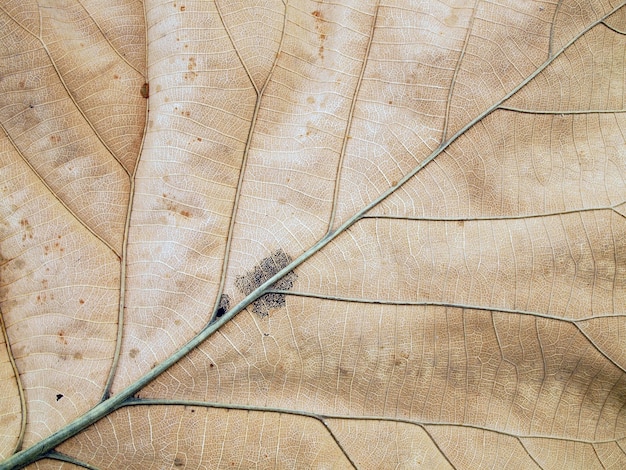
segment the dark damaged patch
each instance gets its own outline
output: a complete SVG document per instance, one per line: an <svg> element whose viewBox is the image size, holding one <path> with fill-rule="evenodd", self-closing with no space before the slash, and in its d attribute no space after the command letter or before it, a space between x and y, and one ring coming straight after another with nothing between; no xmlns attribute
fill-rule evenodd
<svg viewBox="0 0 626 470"><path fill-rule="evenodd" d="M248 295L290 263L293 259L281 249L276 251L270 256L262 260L254 269L243 276L236 277L236 286L244 295ZM261 297L253 303L253 312L262 317L267 316L271 309L282 308L285 304L285 294L271 293ZM270 287L270 289L281 290L285 291L291 289L297 277L296 273L291 271L284 276Z"/></svg>
<svg viewBox="0 0 626 470"><path fill-rule="evenodd" d="M148 83L144 83L140 89L140 93L143 98L147 99L149 96L149 85Z"/></svg>
<svg viewBox="0 0 626 470"><path fill-rule="evenodd" d="M217 312L216 313L216 317L218 318L224 315L230 308L230 297L226 294L222 294Z"/></svg>

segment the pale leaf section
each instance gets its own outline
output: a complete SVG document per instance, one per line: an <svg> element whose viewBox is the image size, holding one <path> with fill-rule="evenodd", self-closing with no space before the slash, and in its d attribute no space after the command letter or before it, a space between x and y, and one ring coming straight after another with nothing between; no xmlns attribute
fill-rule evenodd
<svg viewBox="0 0 626 470"><path fill-rule="evenodd" d="M443 141L450 93L473 14L472 3L464 1L433 2L413 1L397 1L380 5L360 88L354 104L351 126L348 130L344 161L338 176L339 193L336 210L335 228L390 187L396 185L401 178L429 155Z"/></svg>
<svg viewBox="0 0 626 470"><path fill-rule="evenodd" d="M427 431L436 442L442 452L455 468L460 469L511 469L540 470L546 468L568 468L556 466L549 467L539 466L527 452L518 438L486 430L468 427L446 426L426 426Z"/></svg>
<svg viewBox="0 0 626 470"><path fill-rule="evenodd" d="M126 50L131 49L140 54L145 54L145 37L134 36L145 27L139 4L131 4L126 8L124 21L127 25L120 24L121 29L126 30L130 37L125 46L119 49L124 38L118 36L114 42L108 39L115 31L106 31L107 23L100 25L82 3L69 0L40 0L41 39L65 88L87 122L105 146L123 166L127 172L132 173L137 159L145 122L146 101L140 94L141 87L145 81L144 75L145 65L135 57L128 57L143 68L138 70L126 57ZM109 13L120 12L124 4L118 0L109 5Z"/></svg>
<svg viewBox="0 0 626 470"><path fill-rule="evenodd" d="M117 469L140 470L170 468L247 469L283 469L308 468L349 469L353 468L321 422L313 418L276 413L207 408L195 406L168 406L153 405L127 408L113 413L107 418L61 446L59 450L103 469Z"/></svg>
<svg viewBox="0 0 626 470"><path fill-rule="evenodd" d="M27 413L25 446L29 446L57 430L95 405L101 397L115 346L120 265L118 257L69 213L53 194L41 185L41 181L23 161L4 135L0 133L0 190L3 203L0 207L0 259L0 309L25 394Z"/></svg>
<svg viewBox="0 0 626 470"><path fill-rule="evenodd" d="M128 247L126 314L120 367L115 386L123 388L173 352L208 322L212 314L219 285L232 211L238 189L238 180L256 97L213 3L150 2L147 6L148 42L151 53L148 73L150 80L150 117L141 160L137 171Z"/></svg>
<svg viewBox="0 0 626 470"><path fill-rule="evenodd" d="M572 319L578 319L617 313L626 302L626 279L622 274L626 254L619 243L626 235L626 220L610 211L594 211L524 219L474 221L420 221L396 219L364 219L314 257L298 271L299 277L293 289L321 296L384 302L425 302L515 310Z"/></svg>
<svg viewBox="0 0 626 470"><path fill-rule="evenodd" d="M482 113L496 104L519 85L544 62L548 59L552 22L556 5L541 1L530 1L502 0L494 2L478 0L473 13L471 27L467 37L464 52L454 83L447 85L452 87L447 133L445 137L449 138Z"/></svg>
<svg viewBox="0 0 626 470"><path fill-rule="evenodd" d="M374 3L359 0L337 4L328 4L310 1L290 2L286 11L284 38L270 79L260 100L258 114L251 124L250 148L238 207L225 292L235 300L242 296L235 284L237 276L243 275L263 259L280 249L294 259L328 231L333 209L333 200L338 170L342 163L342 148L346 145L352 104L358 91L376 11Z"/></svg>
<svg viewBox="0 0 626 470"><path fill-rule="evenodd" d="M626 457L624 453L624 439L620 442L592 443L569 441L562 441L546 439L526 439L520 439L524 446L536 462L543 468L581 468L593 470L620 469L626 465Z"/></svg>
<svg viewBox="0 0 626 470"><path fill-rule="evenodd" d="M422 219L499 219L548 215L592 209L610 208L626 201L626 160L623 155L626 144L626 113L619 114L539 115L506 111L496 111L468 131L415 177L370 212L371 215Z"/></svg>
<svg viewBox="0 0 626 470"><path fill-rule="evenodd" d="M49 188L78 219L119 254L122 244L129 186L128 174L93 127L89 117L78 106L76 99L68 89L65 75L59 75L62 68L41 41L23 28L20 24L0 10L0 30L4 31L0 45L0 60L3 64L3 75L0 81L0 123L25 161L29 164L41 180L40 185ZM65 53L63 59L66 63L64 73L76 78L75 72L70 73L72 62L84 60L72 53ZM142 120L139 107L120 106L135 120ZM141 131L142 127L129 125L117 130L131 135ZM68 35L76 25L66 24ZM117 95L106 95L108 101ZM135 157L139 149L135 146Z"/></svg>
<svg viewBox="0 0 626 470"><path fill-rule="evenodd" d="M552 53L558 52L562 48L566 47L569 42L578 37L580 33L608 16L618 8L623 12L624 9L623 2L612 0L597 0L590 2L582 2L575 0L565 0L558 2L554 17L551 36L551 49ZM616 17L612 17L614 22Z"/></svg>
<svg viewBox="0 0 626 470"><path fill-rule="evenodd" d="M4 459L10 455L15 450L20 432L22 413L18 388L19 384L16 379L15 370L11 362L9 346L5 340L5 332L2 330L0 337L0 458ZM5 266L10 261L2 257L2 251L0 251L0 274ZM4 325L0 323L0 328L4 329ZM0 277L0 287L2 284L2 277Z"/></svg>
<svg viewBox="0 0 626 470"><path fill-rule="evenodd" d="M162 397L298 410L339 418L362 417L371 419L388 417L419 423L445 423L476 427L517 436L545 436L593 441L604 441L622 437L626 431L623 397L626 393L626 380L622 371L605 359L572 324L512 313L429 306L386 306L292 297L288 298L286 311L260 320L253 314L240 315L201 347L141 391L140 397Z"/></svg>
<svg viewBox="0 0 626 470"><path fill-rule="evenodd" d="M227 0L216 1L224 25L228 32L241 60L257 91L262 90L269 77L278 53L284 29L285 6L286 2L279 0L256 0L244 2L235 2Z"/></svg>
<svg viewBox="0 0 626 470"><path fill-rule="evenodd" d="M144 2L140 0L125 0L101 2L100 0L83 0L79 2L101 32L104 39L109 42L114 52L118 54L121 59L125 61L141 75L144 76L146 68L146 42Z"/></svg>
<svg viewBox="0 0 626 470"><path fill-rule="evenodd" d="M603 23L617 32L621 34L626 34L626 8L622 7L615 12L606 19Z"/></svg>
<svg viewBox="0 0 626 470"><path fill-rule="evenodd" d="M576 323L580 329L596 347L619 367L626 370L626 349L624 345L626 341L626 316L622 308L616 317L595 318ZM619 274L620 278L626 278L626 265L621 265Z"/></svg>
<svg viewBox="0 0 626 470"><path fill-rule="evenodd" d="M544 70L518 93L506 102L505 106L521 109L531 112L595 112L626 111L626 105L624 100L626 77L626 59L623 52L626 47L626 35L620 34L601 24L586 33L560 55Z"/></svg>
<svg viewBox="0 0 626 470"><path fill-rule="evenodd" d="M367 469L396 469L408 470L413 469L436 470L449 470L454 469L437 448L429 436L422 427L411 424L391 421L335 419L330 419L326 422L336 437L358 468Z"/></svg>

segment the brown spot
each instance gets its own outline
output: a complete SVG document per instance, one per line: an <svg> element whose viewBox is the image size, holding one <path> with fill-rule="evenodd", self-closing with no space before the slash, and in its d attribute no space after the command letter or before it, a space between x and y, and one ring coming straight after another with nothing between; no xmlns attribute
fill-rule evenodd
<svg viewBox="0 0 626 470"><path fill-rule="evenodd" d="M149 96L149 85L148 83L144 83L140 89L140 93L143 98L147 99Z"/></svg>
<svg viewBox="0 0 626 470"><path fill-rule="evenodd" d="M214 366L214 364L212 363L210 363L210 368L213 368Z"/></svg>
<svg viewBox="0 0 626 470"><path fill-rule="evenodd" d="M186 116L184 117L189 117L190 115L190 111L181 111L181 115Z"/></svg>
<svg viewBox="0 0 626 470"><path fill-rule="evenodd" d="M190 57L188 60L188 70L191 71L195 69L197 65L196 63L196 59L194 57Z"/></svg>
<svg viewBox="0 0 626 470"><path fill-rule="evenodd" d="M202 142L202 138L201 137L197 137L196 139L198 142Z"/></svg>
<svg viewBox="0 0 626 470"><path fill-rule="evenodd" d="M59 142L60 144L61 138L60 136L52 135L49 139L54 144L58 144Z"/></svg>
<svg viewBox="0 0 626 470"><path fill-rule="evenodd" d="M82 353L78 352L76 352L73 354L73 358L76 360L80 360L84 358L83 357Z"/></svg>
<svg viewBox="0 0 626 470"><path fill-rule="evenodd" d="M115 74L114 73L113 78L117 80L118 79L121 77L117 74Z"/></svg>
<svg viewBox="0 0 626 470"><path fill-rule="evenodd" d="M307 103L311 104L315 103L315 99L311 96L310 95L307 99Z"/></svg>
<svg viewBox="0 0 626 470"><path fill-rule="evenodd" d="M186 7L183 5L180 6L180 10L181 12L185 11Z"/></svg>
<svg viewBox="0 0 626 470"><path fill-rule="evenodd" d="M389 105L392 105L393 103L392 99L391 101L390 99L388 102Z"/></svg>
<svg viewBox="0 0 626 470"><path fill-rule="evenodd" d="M178 326L182 323L181 322L179 319L176 319L174 322L175 325Z"/></svg>
<svg viewBox="0 0 626 470"><path fill-rule="evenodd" d="M66 345L68 344L66 339L65 338L65 334L63 330L60 330L58 334L58 341L64 345Z"/></svg>
<svg viewBox="0 0 626 470"><path fill-rule="evenodd" d="M327 23L322 14L319 10L311 12L315 19L315 29L318 34L319 43L318 52L318 57L323 60L324 58L324 44L327 37Z"/></svg>
<svg viewBox="0 0 626 470"><path fill-rule="evenodd" d="M286 199L283 197L279 197L278 202L281 206L282 205L286 204Z"/></svg>
<svg viewBox="0 0 626 470"><path fill-rule="evenodd" d="M80 298L82 299L79 299L79 304L81 304L81 305L85 303L84 299Z"/></svg>
<svg viewBox="0 0 626 470"><path fill-rule="evenodd" d="M21 89L24 89L25 87L25 82L26 81L22 80L18 83L18 87Z"/></svg>
<svg viewBox="0 0 626 470"><path fill-rule="evenodd" d="M459 220L458 222L457 220L457 224L459 227L463 227L464 226L464 222L463 220Z"/></svg>
<svg viewBox="0 0 626 470"><path fill-rule="evenodd" d="M136 348L132 348L129 353L129 355L131 358L135 358L139 353L140 351Z"/></svg>
<svg viewBox="0 0 626 470"><path fill-rule="evenodd" d="M178 456L174 459L174 463L173 461L175 467L183 467L185 464L185 459L182 457Z"/></svg>

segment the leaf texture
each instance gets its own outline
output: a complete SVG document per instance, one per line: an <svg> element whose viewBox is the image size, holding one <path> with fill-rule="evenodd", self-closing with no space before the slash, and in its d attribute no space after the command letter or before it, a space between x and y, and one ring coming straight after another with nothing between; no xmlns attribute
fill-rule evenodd
<svg viewBox="0 0 626 470"><path fill-rule="evenodd" d="M0 327L0 468L441 468L617 469L626 467L626 156L625 145L626 7L622 1L362 1L256 0L252 1L6 0L0 6Z"/></svg>

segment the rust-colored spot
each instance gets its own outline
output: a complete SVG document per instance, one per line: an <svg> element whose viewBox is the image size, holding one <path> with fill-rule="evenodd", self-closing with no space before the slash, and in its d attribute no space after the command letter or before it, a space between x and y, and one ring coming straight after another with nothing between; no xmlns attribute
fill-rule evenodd
<svg viewBox="0 0 626 470"><path fill-rule="evenodd" d="M190 57L188 60L188 65L187 69L191 71L195 69L197 65L196 63L196 59L194 57Z"/></svg>
<svg viewBox="0 0 626 470"><path fill-rule="evenodd" d="M117 74L115 74L114 73L113 78L117 80L118 79L121 77Z"/></svg>
<svg viewBox="0 0 626 470"><path fill-rule="evenodd" d="M63 345L67 345L68 344L66 339L65 338L65 334L63 330L60 330L58 334L58 341L62 343Z"/></svg>
<svg viewBox="0 0 626 470"><path fill-rule="evenodd" d="M182 5L180 6L180 10L181 12L185 11L186 7L187 6Z"/></svg>
<svg viewBox="0 0 626 470"><path fill-rule="evenodd" d="M321 12L318 10L316 10L312 12L312 15L317 18L321 18Z"/></svg>
<svg viewBox="0 0 626 470"><path fill-rule="evenodd" d="M214 364L212 363L210 363L210 368L213 368L214 366Z"/></svg>
<svg viewBox="0 0 626 470"><path fill-rule="evenodd" d="M143 98L147 99L149 96L149 85L148 83L144 83L140 89L140 93Z"/></svg>
<svg viewBox="0 0 626 470"><path fill-rule="evenodd" d="M59 136L53 135L49 138L52 143L56 144L60 143L61 139L61 137Z"/></svg>
<svg viewBox="0 0 626 470"><path fill-rule="evenodd" d="M22 227L25 227L29 225L29 223L27 219L21 219L20 222L19 222Z"/></svg>
<svg viewBox="0 0 626 470"><path fill-rule="evenodd" d="M82 299L79 299L79 304L81 304L81 305L85 303L84 299L80 298Z"/></svg>
<svg viewBox="0 0 626 470"><path fill-rule="evenodd" d="M73 358L76 360L80 360L84 358L83 357L82 353L78 352L76 352L73 354Z"/></svg>
<svg viewBox="0 0 626 470"><path fill-rule="evenodd" d="M189 218L191 216L190 212L185 210L181 210L180 213L183 216L187 218Z"/></svg>
<svg viewBox="0 0 626 470"><path fill-rule="evenodd" d="M201 137L197 137L196 139L198 142L202 142L202 138Z"/></svg>

